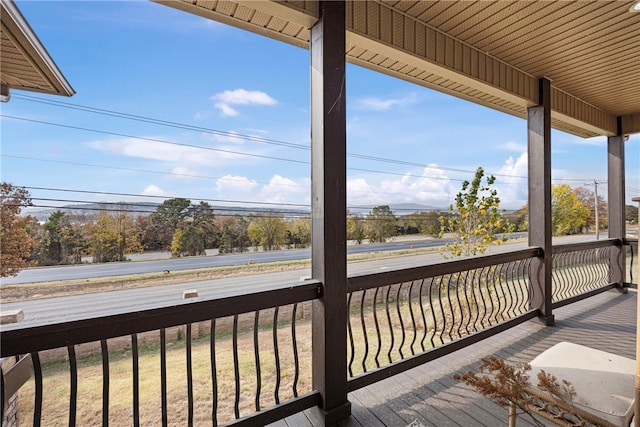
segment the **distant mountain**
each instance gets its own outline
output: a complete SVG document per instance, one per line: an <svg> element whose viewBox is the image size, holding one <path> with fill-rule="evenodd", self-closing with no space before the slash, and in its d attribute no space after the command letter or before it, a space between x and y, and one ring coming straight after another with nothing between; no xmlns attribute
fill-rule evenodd
<svg viewBox="0 0 640 427"><path fill-rule="evenodd" d="M415 213L423 212L442 211L446 211L447 208L424 205L413 203L400 203L396 204L389 204L389 207L393 212L396 216L401 216L410 214ZM373 206L355 206L353 207L349 207L349 212L353 214L367 215L373 208Z"/></svg>
<svg viewBox="0 0 640 427"><path fill-rule="evenodd" d="M49 208L35 207L23 209L22 216L30 215L34 217L40 222L44 223L54 211L61 211L75 217L89 216L102 210L106 210L112 212L126 212L133 217L150 215L155 212L159 204L146 202L134 203L122 202L93 203L66 205L61 207ZM211 206L216 216L230 216L239 215L243 216L263 214L279 214L285 217L294 217L310 214L310 209L301 208L296 210L292 209L256 207ZM195 201L196 204L200 202Z"/></svg>

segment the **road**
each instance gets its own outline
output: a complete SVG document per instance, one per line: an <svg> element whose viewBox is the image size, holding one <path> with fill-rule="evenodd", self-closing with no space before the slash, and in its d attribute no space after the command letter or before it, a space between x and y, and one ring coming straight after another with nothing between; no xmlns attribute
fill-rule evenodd
<svg viewBox="0 0 640 427"><path fill-rule="evenodd" d="M138 261L97 264L87 264L67 266L39 267L22 270L17 276L2 278L0 283L4 285L82 279L136 274L159 273L165 270L174 271L189 270L238 265L245 265L250 262L254 264L274 262L310 259L311 253L310 249L291 250L218 255ZM380 252L416 248L434 247L444 245L452 239L417 239L415 240L399 240L385 243L348 246L348 255L363 253Z"/></svg>
<svg viewBox="0 0 640 427"><path fill-rule="evenodd" d="M200 281L179 284L121 290L72 296L32 300L21 302L2 304L2 311L18 309L22 309L26 318L18 324L12 325L2 325L2 330L42 325L143 310L152 308L190 303L203 300L279 288L294 286L311 275L310 267L298 270ZM438 253L415 255L405 255L401 257L372 261L348 263L348 274L374 273L388 270L408 268L428 264L443 262L442 256ZM528 245L524 242L520 242L491 247L490 254L521 249ZM184 300L182 296L184 290L198 290L198 297Z"/></svg>

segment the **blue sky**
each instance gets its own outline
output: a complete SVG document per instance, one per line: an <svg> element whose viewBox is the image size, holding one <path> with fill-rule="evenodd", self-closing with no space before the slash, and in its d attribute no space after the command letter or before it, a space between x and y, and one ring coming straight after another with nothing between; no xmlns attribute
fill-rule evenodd
<svg viewBox="0 0 640 427"><path fill-rule="evenodd" d="M71 99L13 90L11 102L1 104L1 179L29 189L36 205L65 205L54 200L99 201L162 201L162 197L183 197L218 204L240 205L245 202L309 206L310 177L309 62L308 51L147 1L20 1L16 3L77 93ZM359 67L347 65L348 178L348 206L374 206L382 204L413 203L437 207L449 206L464 179L470 179L478 166L496 175L503 208L520 208L526 201L526 121ZM606 138L583 139L554 130L552 137L552 166L554 183L567 183L573 186L606 181ZM640 135L633 135L626 145L627 199L640 195ZM598 192L606 197L606 184L601 185Z"/></svg>

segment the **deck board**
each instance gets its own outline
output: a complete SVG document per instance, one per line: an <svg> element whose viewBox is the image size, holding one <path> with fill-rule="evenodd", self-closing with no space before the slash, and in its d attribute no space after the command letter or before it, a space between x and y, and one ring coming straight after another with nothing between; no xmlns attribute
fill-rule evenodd
<svg viewBox="0 0 640 427"><path fill-rule="evenodd" d="M350 393L349 398L352 404L352 414L350 418L340 423L340 427L379 427L383 426L404 427L416 419L426 426L444 427L507 426L507 409L500 407L468 387L454 380L452 374L478 370L481 358L496 355L514 363L525 363L560 341L569 341L635 359L636 315L636 292L632 290L627 294L612 290L573 304L554 310L556 325L549 327L534 319L491 338L475 344L465 349ZM518 427L530 427L535 426L525 414L518 418ZM320 420L307 418L313 426L322 425ZM286 424L294 427L293 418L289 417Z"/></svg>

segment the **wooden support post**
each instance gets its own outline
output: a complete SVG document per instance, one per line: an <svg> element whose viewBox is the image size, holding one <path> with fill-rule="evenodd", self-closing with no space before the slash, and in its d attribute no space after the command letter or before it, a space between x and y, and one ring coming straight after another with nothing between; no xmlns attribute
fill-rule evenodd
<svg viewBox="0 0 640 427"><path fill-rule="evenodd" d="M326 425L331 425L349 416L351 412L351 405L347 398L347 344L346 328L347 322L346 289L347 277L346 244L346 97L345 79L346 75L345 50L345 1L321 1L320 6L320 18L311 30L311 98L312 214L312 276L323 283L322 295L313 303L313 387L320 392L322 399L321 407L315 409Z"/></svg>
<svg viewBox="0 0 640 427"><path fill-rule="evenodd" d="M609 238L619 239L620 244L611 248L610 255L610 275L609 279L610 283L616 283L623 292L627 292L624 287L625 269L626 260L624 247L621 240L624 239L626 230L625 225L625 163L624 150L625 138L621 133L621 119L619 116L618 121L618 136L608 137L608 180L607 184L608 188L608 232Z"/></svg>
<svg viewBox="0 0 640 427"><path fill-rule="evenodd" d="M554 317L552 313L552 238L551 205L551 84L548 78L539 78L538 106L528 108L528 167L529 245L542 248L542 255L532 262L532 275L531 279L532 291L531 307L539 310L539 317L546 325L550 326L554 324Z"/></svg>

